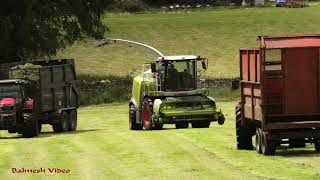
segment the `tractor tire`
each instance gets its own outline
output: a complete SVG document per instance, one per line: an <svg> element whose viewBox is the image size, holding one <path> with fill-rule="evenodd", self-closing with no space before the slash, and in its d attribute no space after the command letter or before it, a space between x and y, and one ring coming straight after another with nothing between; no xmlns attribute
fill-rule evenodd
<svg viewBox="0 0 320 180"><path fill-rule="evenodd" d="M236 112L235 110L236 118L236 133L237 149L242 150L253 150L252 138L253 132L253 128L251 128L248 126L241 126L241 122L242 118L241 109L240 107L236 107Z"/></svg>
<svg viewBox="0 0 320 180"><path fill-rule="evenodd" d="M320 143L318 138L316 138L312 141L314 141L315 150L316 152L320 152Z"/></svg>
<svg viewBox="0 0 320 180"><path fill-rule="evenodd" d="M210 124L210 121L201 121L197 122L192 122L191 125L192 123L192 128L209 128Z"/></svg>
<svg viewBox="0 0 320 180"><path fill-rule="evenodd" d="M30 116L28 120L26 122L24 128L22 132L23 137L28 138L34 137L39 135L39 124L38 120L35 119Z"/></svg>
<svg viewBox="0 0 320 180"><path fill-rule="evenodd" d="M53 131L56 133L64 132L68 131L69 127L69 122L68 115L66 111L63 111L60 116L59 118L59 122L57 123L52 124Z"/></svg>
<svg viewBox="0 0 320 180"><path fill-rule="evenodd" d="M136 123L136 110L134 105L130 105L129 108L129 129L132 130L142 130L143 128L143 126L139 124Z"/></svg>
<svg viewBox="0 0 320 180"><path fill-rule="evenodd" d="M188 128L189 127L189 123L187 122L176 122L175 125L176 130L177 129L181 129Z"/></svg>
<svg viewBox="0 0 320 180"><path fill-rule="evenodd" d="M153 101L149 98L145 98L143 102L142 114L142 118L143 126L145 130L152 130L153 128L152 118L153 108Z"/></svg>
<svg viewBox="0 0 320 180"><path fill-rule="evenodd" d="M267 133L262 131L261 129L261 137L260 135L261 143L261 153L264 155L275 155L276 150L276 146L275 141L273 141L269 139L267 139Z"/></svg>
<svg viewBox="0 0 320 180"><path fill-rule="evenodd" d="M260 128L257 128L256 131L255 139L256 147L256 151L259 155L260 154L262 153L261 146L262 145L261 142L262 138L261 140L262 132Z"/></svg>
<svg viewBox="0 0 320 180"><path fill-rule="evenodd" d="M77 110L75 109L76 110L71 110L69 114L69 126L68 130L71 131L76 131L77 127Z"/></svg>

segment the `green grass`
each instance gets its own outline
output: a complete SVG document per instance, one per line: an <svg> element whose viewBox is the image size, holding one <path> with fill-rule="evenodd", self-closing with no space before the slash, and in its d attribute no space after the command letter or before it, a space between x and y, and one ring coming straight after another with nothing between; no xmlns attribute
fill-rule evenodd
<svg viewBox="0 0 320 180"><path fill-rule="evenodd" d="M200 55L209 58L209 69L206 75L213 77L231 77L238 76L239 72L238 61L238 53L239 48L258 47L258 42L256 39L258 35L286 34L293 33L314 33L319 32L320 26L317 19L320 15L320 6L311 6L313 7L292 9L288 8L250 8L228 9L218 9L210 11L197 11L187 12L165 13L135 14L107 14L104 21L109 27L111 31L106 33L106 37L128 39L137 41L151 45L162 51L165 55L188 54ZM59 53L58 57L74 57L77 61L77 73L82 74L125 76L132 70L140 70L143 63L149 62L154 58L146 54L144 50L133 48L114 46L95 48L92 39L86 42L81 42Z"/></svg>
<svg viewBox="0 0 320 180"><path fill-rule="evenodd" d="M44 128L45 133L41 134L38 138L24 139L1 131L0 172L0 179L237 179L267 179L272 178L279 179L317 179L320 175L320 154L315 153L313 147L309 145L304 149L289 149L283 148L277 152L276 156L268 157L259 155L254 151L239 151L235 149L234 110L234 102L219 102L218 104L224 112L226 117L226 123L222 127L213 122L209 129L176 129L171 125L166 125L164 130L156 131L129 131L127 122L128 112L126 104L114 104L94 106L79 109L79 127L76 133L53 134L48 126ZM70 174L13 174L9 172L12 167L23 168L49 168L54 167L71 169Z"/></svg>

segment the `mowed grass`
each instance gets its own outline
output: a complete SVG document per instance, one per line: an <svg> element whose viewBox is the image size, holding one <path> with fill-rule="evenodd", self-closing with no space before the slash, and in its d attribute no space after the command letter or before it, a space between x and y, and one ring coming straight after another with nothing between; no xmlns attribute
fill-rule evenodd
<svg viewBox="0 0 320 180"><path fill-rule="evenodd" d="M320 177L320 154L315 153L313 146L309 145L303 149L289 149L283 148L277 151L276 156L262 156L253 151L240 151L236 150L234 123L234 102L218 102L219 107L223 109L226 117L226 125L220 126L216 123L212 123L210 128L204 129L176 129L171 125L166 125L164 130L154 131L129 131L127 122L128 112L126 104L115 104L92 106L79 109L79 127L76 133L53 134L48 126L44 128L44 132L38 138L25 139L15 135L10 135L2 131L0 142L0 179L237 179L268 179L272 178L291 179L316 179ZM11 173L11 168L25 168L64 168L72 170L69 174L17 174Z"/></svg>
<svg viewBox="0 0 320 180"><path fill-rule="evenodd" d="M314 6L306 8L250 8L228 9L218 9L210 11L177 12L173 13L126 14L107 14L104 20L110 29L110 32L106 33L105 37L119 38L132 40L148 44L155 47L161 51L166 55L177 55L190 54L199 55L209 58L209 68L206 75L212 77L232 77L239 76L239 60L238 56L240 48L258 47L257 35L264 35L282 34L299 33L319 33L320 25L318 21L320 14L320 6ZM59 53L57 57L74 58L77 60L77 72L81 74L106 75L124 76L133 70L141 70L142 64L153 60L153 56L147 54L144 50L136 48L131 48L119 45L106 47L96 48L92 39L85 42L81 42Z"/></svg>

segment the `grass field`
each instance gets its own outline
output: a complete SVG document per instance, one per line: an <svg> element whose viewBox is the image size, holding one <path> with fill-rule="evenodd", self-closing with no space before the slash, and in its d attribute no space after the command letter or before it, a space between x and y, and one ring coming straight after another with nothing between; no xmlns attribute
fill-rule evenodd
<svg viewBox="0 0 320 180"><path fill-rule="evenodd" d="M317 19L320 15L320 6L312 6L312 7L297 9L281 8L251 8L229 9L219 9L210 11L196 12L136 14L107 14L105 18L105 22L109 27L111 31L106 33L106 37L120 38L133 40L145 43L153 46L160 50L166 55L183 54L189 54L200 55L209 58L209 68L207 76L216 77L231 77L238 76L238 52L239 48L252 47L258 47L258 43L256 39L258 35L265 35L295 33L314 33L319 32L320 26ZM114 46L99 48L95 48L93 44L93 39L86 42L82 42L71 47L60 53L57 57L74 57L77 61L77 69L78 73L82 74L105 75L110 74L118 76L126 76L130 70L141 69L142 63L149 62L154 57L146 55L145 50Z"/></svg>
<svg viewBox="0 0 320 180"><path fill-rule="evenodd" d="M79 110L79 127L76 133L53 134L48 126L38 138L24 139L1 132L0 171L0 179L268 179L272 178L295 179L316 179L320 177L320 154L315 153L312 145L304 149L288 149L284 147L277 152L276 156L266 157L258 154L254 151L237 151L235 147L234 122L233 108L234 102L221 102L217 104L223 109L226 116L226 123L222 127L213 122L209 129L175 129L170 125L165 126L165 130L157 131L129 131L127 123L127 104L112 104L86 107ZM17 174L12 174L10 168L52 168L52 167L71 169L69 174Z"/></svg>

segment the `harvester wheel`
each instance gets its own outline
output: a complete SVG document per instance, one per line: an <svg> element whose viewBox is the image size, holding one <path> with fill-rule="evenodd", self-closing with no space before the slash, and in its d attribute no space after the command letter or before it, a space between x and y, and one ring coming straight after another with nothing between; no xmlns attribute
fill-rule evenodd
<svg viewBox="0 0 320 180"><path fill-rule="evenodd" d="M241 124L242 116L241 111L241 107L236 107L236 112L235 110L236 118L236 131L237 149L253 150L252 139L252 134L253 134L252 130L253 129L248 126L242 126Z"/></svg>
<svg viewBox="0 0 320 180"><path fill-rule="evenodd" d="M316 152L320 152L320 143L318 138L315 138L314 140L314 144Z"/></svg>
<svg viewBox="0 0 320 180"><path fill-rule="evenodd" d="M69 114L69 131L76 131L77 125L77 110L71 110Z"/></svg>
<svg viewBox="0 0 320 180"><path fill-rule="evenodd" d="M129 129L132 130L141 130L143 129L142 125L136 123L136 110L134 106L135 105L130 105L129 108Z"/></svg>
<svg viewBox="0 0 320 180"><path fill-rule="evenodd" d="M189 123L187 122L176 122L175 124L175 128L178 129L188 128L189 127Z"/></svg>
<svg viewBox="0 0 320 180"><path fill-rule="evenodd" d="M30 116L28 120L26 121L25 126L22 132L23 137L30 138L36 136L38 136L39 133L38 120L35 119Z"/></svg>
<svg viewBox="0 0 320 180"><path fill-rule="evenodd" d="M275 155L276 150L276 146L275 142L269 139L267 139L267 133L262 131L261 136L261 153L264 155Z"/></svg>
<svg viewBox="0 0 320 180"><path fill-rule="evenodd" d="M192 128L209 128L210 124L210 121L201 121L197 122L192 122L191 125L192 123Z"/></svg>
<svg viewBox="0 0 320 180"><path fill-rule="evenodd" d="M143 119L142 117L143 121L143 126L145 130L152 130L152 117L153 107L153 103L151 99L149 98L145 98L143 102L143 107L142 111Z"/></svg>

